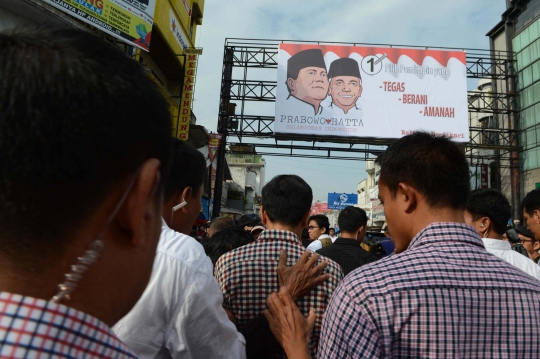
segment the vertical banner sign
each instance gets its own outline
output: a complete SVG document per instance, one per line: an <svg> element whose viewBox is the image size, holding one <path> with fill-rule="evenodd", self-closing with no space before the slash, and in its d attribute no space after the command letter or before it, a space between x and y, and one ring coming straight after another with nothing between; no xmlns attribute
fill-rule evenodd
<svg viewBox="0 0 540 359"><path fill-rule="evenodd" d="M419 130L447 136L458 142L469 142L466 64L466 55L464 51L451 51L386 47L322 45L295 43L286 43L279 46L277 88L274 129L275 133L303 135L384 138L398 138Z"/></svg>
<svg viewBox="0 0 540 359"><path fill-rule="evenodd" d="M220 134L211 133L209 136L208 147L208 153L210 161L213 162L221 142L222 135Z"/></svg>
<svg viewBox="0 0 540 359"><path fill-rule="evenodd" d="M187 54L185 60L185 73L181 103L181 109L178 133L178 138L184 141L188 140L192 106L193 104L193 96L195 84L195 78L197 65L198 55L194 54Z"/></svg>
<svg viewBox="0 0 540 359"><path fill-rule="evenodd" d="M481 164L480 167L481 171L481 175L480 177L481 181L480 186L482 189L489 188L488 183L489 169L488 164Z"/></svg>
<svg viewBox="0 0 540 359"><path fill-rule="evenodd" d="M117 38L149 52L156 0L42 0L45 2L65 12L78 19L90 24L103 31Z"/></svg>

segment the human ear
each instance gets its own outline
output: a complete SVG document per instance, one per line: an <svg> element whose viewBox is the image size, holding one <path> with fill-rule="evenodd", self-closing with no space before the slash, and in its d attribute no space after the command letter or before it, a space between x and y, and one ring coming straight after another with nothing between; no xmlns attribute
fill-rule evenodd
<svg viewBox="0 0 540 359"><path fill-rule="evenodd" d="M191 199L191 197L194 193L192 187L188 186L184 188L184 189L182 192L182 201L185 201L189 203L189 202ZM187 211L187 209L185 205L182 209L182 210L185 214Z"/></svg>
<svg viewBox="0 0 540 359"><path fill-rule="evenodd" d="M268 218L266 210L265 211L264 206L261 206L260 209L261 219L261 223L266 226L267 222L268 222Z"/></svg>
<svg viewBox="0 0 540 359"><path fill-rule="evenodd" d="M141 167L132 187L127 196L117 215L117 222L121 230L128 233L131 246L143 246L147 240L152 239L148 236L152 223L161 217L162 213L163 197L162 193L158 193L160 190L160 161L156 159L148 159Z"/></svg>
<svg viewBox="0 0 540 359"><path fill-rule="evenodd" d="M362 85L359 85L359 93L358 97L361 97L363 89Z"/></svg>
<svg viewBox="0 0 540 359"><path fill-rule="evenodd" d="M396 199L401 206L403 206L403 210L407 213L411 213L417 208L418 202L418 192L412 187L404 183L399 183L396 193Z"/></svg>

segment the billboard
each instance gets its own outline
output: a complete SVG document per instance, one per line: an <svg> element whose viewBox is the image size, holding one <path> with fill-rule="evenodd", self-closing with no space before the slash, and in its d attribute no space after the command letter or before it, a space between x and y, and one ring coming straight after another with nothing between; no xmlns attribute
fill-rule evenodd
<svg viewBox="0 0 540 359"><path fill-rule="evenodd" d="M339 210L343 209L348 206L353 206L357 205L358 201L358 194L332 193L328 193L328 209Z"/></svg>
<svg viewBox="0 0 540 359"><path fill-rule="evenodd" d="M76 18L92 25L99 29L136 47L149 51L150 43L156 0L43 0L47 3L67 13Z"/></svg>
<svg viewBox="0 0 540 359"><path fill-rule="evenodd" d="M469 142L466 64L466 55L464 51L431 50L404 48L284 43L279 48L274 132L284 134L355 137L398 138L418 130L444 134L460 142Z"/></svg>

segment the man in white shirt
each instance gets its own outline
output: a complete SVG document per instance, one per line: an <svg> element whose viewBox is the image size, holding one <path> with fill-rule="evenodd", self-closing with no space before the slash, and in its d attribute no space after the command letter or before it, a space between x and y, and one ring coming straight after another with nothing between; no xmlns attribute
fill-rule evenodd
<svg viewBox="0 0 540 359"><path fill-rule="evenodd" d="M509 242L503 240L503 235L506 231L508 220L511 216L511 207L508 201L501 192L494 189L478 189L471 192L464 215L466 223L474 227L481 237L487 251L492 254L514 266L540 281L540 267L526 256L512 250Z"/></svg>
<svg viewBox="0 0 540 359"><path fill-rule="evenodd" d="M329 228L329 235L332 241L333 244L338 237L335 232L335 229L333 228Z"/></svg>
<svg viewBox="0 0 540 359"><path fill-rule="evenodd" d="M194 239L182 233L189 233L201 207L205 170L205 160L201 153L182 141L176 140L174 145L173 158L170 174L164 181L166 203L164 205L162 231L149 284L142 296L130 313L118 322L113 328L116 334L141 358L245 358L245 340L228 317L222 306L223 297L220 289L213 275L213 267L202 246Z"/></svg>
<svg viewBox="0 0 540 359"><path fill-rule="evenodd" d="M309 217L308 222L308 231L310 238L312 241L307 249L312 251L316 251L333 243L329 235L329 221L327 216L319 214Z"/></svg>

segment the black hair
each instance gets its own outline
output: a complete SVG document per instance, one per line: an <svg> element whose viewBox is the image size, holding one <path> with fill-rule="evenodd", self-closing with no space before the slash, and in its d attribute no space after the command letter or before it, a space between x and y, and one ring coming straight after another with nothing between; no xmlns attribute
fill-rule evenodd
<svg viewBox="0 0 540 359"><path fill-rule="evenodd" d="M523 198L521 206L522 206L522 211L524 211L530 216L532 216L535 210L540 210L540 189L535 189L531 191Z"/></svg>
<svg viewBox="0 0 540 359"><path fill-rule="evenodd" d="M201 240L201 244L203 245L205 252L210 258L214 266L218 260L223 254L247 244L254 242L254 238L249 232L242 229L234 228L230 228L220 231L211 237L206 237Z"/></svg>
<svg viewBox="0 0 540 359"><path fill-rule="evenodd" d="M261 219L258 215L254 214L246 214L242 216L237 220L237 226L242 227L247 226L251 227L259 225L262 225Z"/></svg>
<svg viewBox="0 0 540 359"><path fill-rule="evenodd" d="M387 186L391 194L395 197L400 182L413 187L425 197L427 204L433 208L449 207L455 209L465 209L470 189L469 174L469 166L461 149L447 137L434 135L424 132L416 132L401 138L388 147L386 151L377 158L376 162L381 168L379 182Z"/></svg>
<svg viewBox="0 0 540 359"><path fill-rule="evenodd" d="M75 239L74 235L101 202L107 198L111 189L130 178L146 159L155 158L161 161L162 176L166 174L169 163L171 139L171 117L167 103L155 84L149 79L142 66L111 44L91 33L73 29L53 30L20 30L0 33L0 169L0 250L14 257L23 253L38 258L47 258L62 252L66 242Z"/></svg>
<svg viewBox="0 0 540 359"><path fill-rule="evenodd" d="M338 217L338 223L342 233L343 231L351 233L356 232L361 226L366 226L367 222L367 216L366 212L362 209L357 207L349 206L342 210Z"/></svg>
<svg viewBox="0 0 540 359"><path fill-rule="evenodd" d="M511 218L511 207L509 202L503 194L497 190L487 188L489 189L479 189L471 191L466 207L466 209L471 215L474 221L487 216L493 224L493 230L500 235L506 233L508 220Z"/></svg>
<svg viewBox="0 0 540 359"><path fill-rule="evenodd" d="M329 232L329 226L330 226L328 217L324 215L320 214L316 215L314 215L310 216L308 220L308 225L311 221L315 221L319 227L320 229L325 228L326 229L325 234L328 234Z"/></svg>
<svg viewBox="0 0 540 359"><path fill-rule="evenodd" d="M214 235L221 231L226 229L229 228L235 227L235 222L232 218L228 217L220 217L213 219L210 225L210 230L212 231L212 235Z"/></svg>
<svg viewBox="0 0 540 359"><path fill-rule="evenodd" d="M186 187L190 187L196 192L204 183L206 176L206 161L202 153L189 144L178 139L174 139L173 145L171 151L171 164L168 177L164 178L165 198L167 202L174 194L183 191Z"/></svg>
<svg viewBox="0 0 540 359"><path fill-rule="evenodd" d="M309 239L310 237L309 238L309 233L307 228L305 228L302 230L301 239Z"/></svg>
<svg viewBox="0 0 540 359"><path fill-rule="evenodd" d="M275 177L262 188L262 205L271 221L287 225L298 225L309 211L311 207L313 196L311 187L300 177L295 175L280 175Z"/></svg>
<svg viewBox="0 0 540 359"><path fill-rule="evenodd" d="M330 226L329 231L332 230L336 231L335 230L335 228L331 227Z"/></svg>

